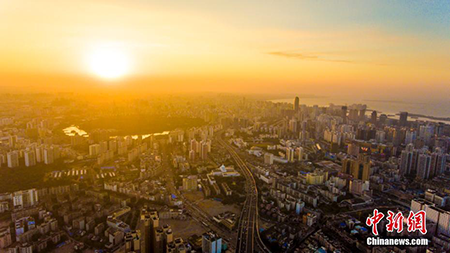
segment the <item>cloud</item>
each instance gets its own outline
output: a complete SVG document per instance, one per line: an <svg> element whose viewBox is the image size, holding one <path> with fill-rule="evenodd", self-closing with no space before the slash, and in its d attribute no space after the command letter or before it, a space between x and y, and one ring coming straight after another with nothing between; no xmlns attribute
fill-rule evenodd
<svg viewBox="0 0 450 253"><path fill-rule="evenodd" d="M326 62L338 63L359 64L366 64L380 66L389 66L394 65L389 63L376 62L360 60L351 60L337 57L335 56L353 54L353 52L321 52L301 53L298 51L274 51L272 52L268 52L265 54L282 57L303 60L317 61Z"/></svg>
<svg viewBox="0 0 450 253"><path fill-rule="evenodd" d="M301 53L289 51L275 51L273 52L268 52L267 54L275 56L305 60L321 61L326 62L348 63L355 63L355 61L343 59L330 58L326 58L329 57L324 53Z"/></svg>
<svg viewBox="0 0 450 253"><path fill-rule="evenodd" d="M300 53L287 52L283 52L280 51L276 52L269 52L268 54L272 55L285 57L290 58L295 58L304 60L307 59L318 59L318 56L316 55L308 55Z"/></svg>

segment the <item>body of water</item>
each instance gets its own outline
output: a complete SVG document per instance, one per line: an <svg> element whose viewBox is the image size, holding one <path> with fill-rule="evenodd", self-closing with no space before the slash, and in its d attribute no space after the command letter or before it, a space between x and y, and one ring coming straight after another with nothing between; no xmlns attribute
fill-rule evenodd
<svg viewBox="0 0 450 253"><path fill-rule="evenodd" d="M78 126L73 125L63 129L63 132L68 136L73 136L78 135L84 137L89 137L89 136L86 131L83 130ZM151 136L156 136L167 135L171 132L169 131L163 131L165 132L147 134L137 135L130 135L133 139L137 139L140 137L143 139L147 138ZM109 138L114 139L118 137L119 136L112 136Z"/></svg>
<svg viewBox="0 0 450 253"><path fill-rule="evenodd" d="M376 110L379 115L383 113L390 116L392 118L398 118L398 113L404 111L408 112L410 114L417 114L438 117L450 117L450 101L445 101L419 102L396 101L388 100L361 100L355 99L355 100L326 97L311 97L301 98L300 96L300 104L304 104L308 106L318 105L319 106L329 106L329 104L342 105L362 104L366 104L368 110ZM409 117L409 120L419 119L422 120L426 120L436 122L444 122L450 124L450 121L430 119L423 117ZM281 99L269 100L273 102L293 103L294 98L288 98L286 99Z"/></svg>

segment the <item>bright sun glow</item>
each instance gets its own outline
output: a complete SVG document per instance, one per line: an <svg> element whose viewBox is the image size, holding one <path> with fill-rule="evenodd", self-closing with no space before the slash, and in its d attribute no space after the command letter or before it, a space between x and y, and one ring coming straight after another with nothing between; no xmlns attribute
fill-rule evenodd
<svg viewBox="0 0 450 253"><path fill-rule="evenodd" d="M130 63L128 57L124 52L117 48L109 47L100 47L93 50L89 56L88 62L90 67L91 71L102 78L113 79L121 77L125 75L129 72L130 68Z"/></svg>

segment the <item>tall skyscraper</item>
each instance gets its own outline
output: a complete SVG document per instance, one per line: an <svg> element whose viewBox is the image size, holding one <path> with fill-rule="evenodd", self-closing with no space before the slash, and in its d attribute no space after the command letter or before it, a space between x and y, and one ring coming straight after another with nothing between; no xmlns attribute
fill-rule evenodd
<svg viewBox="0 0 450 253"><path fill-rule="evenodd" d="M196 156L194 155L196 154L194 150L190 150L189 153L189 159L192 161L194 161Z"/></svg>
<svg viewBox="0 0 450 253"><path fill-rule="evenodd" d="M37 163L40 163L44 161L44 150L43 146L39 146L35 148L36 159Z"/></svg>
<svg viewBox="0 0 450 253"><path fill-rule="evenodd" d="M297 127L298 123L295 119L291 119L289 122L289 131L293 133L296 133L298 129Z"/></svg>
<svg viewBox="0 0 450 253"><path fill-rule="evenodd" d="M204 233L202 237L202 252L205 253L221 253L222 249L222 239L212 232L206 232L208 233Z"/></svg>
<svg viewBox="0 0 450 253"><path fill-rule="evenodd" d="M7 164L9 168L19 167L19 155L18 151L15 150L7 153Z"/></svg>
<svg viewBox="0 0 450 253"><path fill-rule="evenodd" d="M418 156L417 173L417 177L422 179L426 179L430 178L431 162L431 156L423 153Z"/></svg>
<svg viewBox="0 0 450 253"><path fill-rule="evenodd" d="M11 135L13 136L9 136L9 143L10 147L14 148L17 142L17 136L15 135Z"/></svg>
<svg viewBox="0 0 450 253"><path fill-rule="evenodd" d="M157 212L155 211L148 211L146 207L145 207L141 210L141 214L139 228L141 232L142 237L141 244L141 252L144 253L148 253L153 252L155 246L154 243L156 240L155 238L156 234L156 230L159 226L159 217Z"/></svg>
<svg viewBox="0 0 450 253"><path fill-rule="evenodd" d="M162 227L155 228L155 232L154 230L155 235L153 239L152 246L153 247L151 251L149 252L163 252L164 248L164 231Z"/></svg>
<svg viewBox="0 0 450 253"><path fill-rule="evenodd" d="M295 154L295 150L292 148L286 148L286 158L288 161L289 162L294 162L295 158L294 159L295 155L294 157Z"/></svg>
<svg viewBox="0 0 450 253"><path fill-rule="evenodd" d="M303 147L299 147L298 150L298 161L303 161L304 157L304 149Z"/></svg>
<svg viewBox="0 0 450 253"><path fill-rule="evenodd" d="M353 121L358 121L358 110L356 109L350 109L350 110L348 118Z"/></svg>
<svg viewBox="0 0 450 253"><path fill-rule="evenodd" d="M34 150L27 150L24 152L25 166L27 166L28 167L36 165L36 155Z"/></svg>
<svg viewBox="0 0 450 253"><path fill-rule="evenodd" d="M387 119L387 115L385 114L381 114L379 118L379 121L380 125L384 125L385 124Z"/></svg>
<svg viewBox="0 0 450 253"><path fill-rule="evenodd" d="M54 155L54 148L52 147L48 147L50 148L45 148L44 151L44 163L47 164L51 164L53 163L55 158Z"/></svg>
<svg viewBox="0 0 450 253"><path fill-rule="evenodd" d="M403 150L401 154L401 160L400 169L400 173L403 175L407 175L411 174L413 161L413 153L405 150Z"/></svg>
<svg viewBox="0 0 450 253"><path fill-rule="evenodd" d="M89 146L89 155L93 157L98 155L99 153L100 155L100 144L93 144Z"/></svg>
<svg viewBox="0 0 450 253"><path fill-rule="evenodd" d="M351 174L352 175L354 179L359 179L364 181L368 181L370 176L371 170L371 168L370 157L360 154L357 159L352 159L348 158L343 160L342 165L342 172L347 174Z"/></svg>
<svg viewBox="0 0 450 253"><path fill-rule="evenodd" d="M347 106L342 106L341 111L341 117L343 118L343 122L346 123L347 123Z"/></svg>
<svg viewBox="0 0 450 253"><path fill-rule="evenodd" d="M305 121L304 120L301 124L301 129L300 138L302 141L306 141L307 139L307 130L306 132L307 122Z"/></svg>
<svg viewBox="0 0 450 253"><path fill-rule="evenodd" d="M405 144L411 144L415 142L417 137L417 135L416 131L412 130L407 130L405 136Z"/></svg>
<svg viewBox="0 0 450 253"><path fill-rule="evenodd" d="M408 144L405 150L402 151L400 157L400 173L403 175L408 175L412 174L415 170L414 152L414 147L412 144Z"/></svg>
<svg viewBox="0 0 450 253"><path fill-rule="evenodd" d="M203 140L200 144L201 150L200 154L200 158L203 160L206 160L208 156L208 152L209 148L207 143L204 141Z"/></svg>
<svg viewBox="0 0 450 253"><path fill-rule="evenodd" d="M164 232L163 237L163 252L160 253L164 253L167 247L167 245L173 242L174 238L172 230L170 226L166 224L162 227ZM155 252L157 252L156 249Z"/></svg>
<svg viewBox="0 0 450 253"><path fill-rule="evenodd" d="M124 238L125 244L125 252L141 252L141 235L139 230L135 230L137 231L132 231L127 233Z"/></svg>
<svg viewBox="0 0 450 253"><path fill-rule="evenodd" d="M408 112L400 112L399 125L400 126L407 126L407 122Z"/></svg>
<svg viewBox="0 0 450 253"><path fill-rule="evenodd" d="M343 159L342 162L342 167L341 171L344 173L349 174L351 174L352 163L353 159Z"/></svg>
<svg viewBox="0 0 450 253"><path fill-rule="evenodd" d="M299 97L295 97L294 102L294 108L292 108L296 111L300 110L299 109Z"/></svg>
<svg viewBox="0 0 450 253"><path fill-rule="evenodd" d="M359 119L361 120L365 120L365 116L366 110L367 109L363 108L361 110L360 108L359 115Z"/></svg>
<svg viewBox="0 0 450 253"><path fill-rule="evenodd" d="M371 116L371 122L372 124L376 124L377 120L377 111L373 110L375 111L372 111Z"/></svg>
<svg viewBox="0 0 450 253"><path fill-rule="evenodd" d="M431 155L431 164L430 177L438 176L444 172L446 164L446 155L440 148L436 148L436 149Z"/></svg>
<svg viewBox="0 0 450 253"><path fill-rule="evenodd" d="M358 157L357 162L356 160L353 168L352 175L356 178L364 181L368 181L370 176L370 168L371 170L370 158L369 156L361 155L361 153Z"/></svg>

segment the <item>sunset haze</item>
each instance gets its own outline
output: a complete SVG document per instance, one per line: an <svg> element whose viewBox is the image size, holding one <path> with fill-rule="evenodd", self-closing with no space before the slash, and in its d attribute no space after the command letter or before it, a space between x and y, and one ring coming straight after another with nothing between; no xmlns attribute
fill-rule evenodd
<svg viewBox="0 0 450 253"><path fill-rule="evenodd" d="M250 1L231 3L227 1L88 1L37 1L5 0L0 5L0 30L3 35L0 45L1 88L9 92L26 90L46 91L50 88L63 91L86 91L105 88L106 83L121 89L137 88L147 91L203 91L226 92L293 93L351 96L355 95L371 98L386 94L387 89L392 96L424 99L423 91L436 98L449 97L450 65L450 7L447 1L338 1L324 5L314 1L280 1L272 2ZM107 46L128 56L130 64L128 73L114 80L102 78L94 74L88 62L93 49Z"/></svg>

